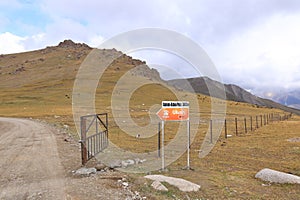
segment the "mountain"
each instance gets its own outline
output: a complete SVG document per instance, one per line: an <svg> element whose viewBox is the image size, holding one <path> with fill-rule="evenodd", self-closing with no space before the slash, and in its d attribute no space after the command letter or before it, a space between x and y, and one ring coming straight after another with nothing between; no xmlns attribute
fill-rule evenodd
<svg viewBox="0 0 300 200"><path fill-rule="evenodd" d="M81 65L89 54L94 50L99 56L97 59L101 58L112 57L116 58L105 71L99 81L96 93L96 103L103 105L99 108L99 112L108 112L111 103L110 98L115 85L120 77L122 77L125 73L130 72L128 75L144 77L149 80L160 80L159 73L154 69L150 69L145 62L134 58L114 49L94 49L85 44L80 43L76 43L71 40L66 40L56 45L37 50L11 54L0 54L0 116L25 117L32 117L42 119L58 120L63 121L71 126L73 121L72 117L72 109L73 89L75 80ZM60 116L58 119L53 119L53 115Z"/></svg>
<svg viewBox="0 0 300 200"><path fill-rule="evenodd" d="M47 47L43 49L15 54L0 55L0 115L4 116L11 112L11 116L51 116L52 113L69 116L71 112L72 100L72 90L75 78L80 66L86 57L93 49L85 44L75 43L70 40L66 40L55 46ZM162 80L157 70L149 68L144 61L137 60L114 49L99 49L97 53L102 56L118 55L119 56L106 71L104 75L102 87L97 89L97 100L104 103L104 97L108 98L117 80L131 69L131 75L144 77L150 80L162 81L177 88L189 91L188 84L192 85L194 91L206 95L211 95L215 97L221 98L223 84L206 77L193 78L185 80L174 80L166 81ZM263 107L276 108L290 112L300 114L299 110L287 107L269 100L260 98L251 94L238 86L229 84L225 86L226 99L229 100L248 103ZM162 88L156 88L156 93L161 97ZM105 109L109 107L109 101L105 102ZM207 85L210 86L211 92L209 92ZM291 99L291 103L296 102ZM151 99L150 95L147 100ZM147 94L151 92L147 90Z"/></svg>
<svg viewBox="0 0 300 200"><path fill-rule="evenodd" d="M279 103L293 108L300 109L300 90L298 89L299 90L295 90L287 92L273 93L272 100Z"/></svg>
<svg viewBox="0 0 300 200"><path fill-rule="evenodd" d="M182 90L186 90L191 92L193 91L206 95L224 99L222 94L226 93L226 100L230 100L239 102L243 102L265 107L272 108L276 108L281 109L285 111L294 113L300 115L300 110L296 109L298 105L300 99L290 96L291 97L283 100L286 102L292 103L288 105L295 105L294 108L286 106L283 104L277 103L271 100L258 97L254 95L240 87L236 85L230 84L223 84L217 81L211 79L207 77L198 77L200 78L179 79L171 80L167 81L168 84ZM300 96L300 93L295 93L298 95Z"/></svg>

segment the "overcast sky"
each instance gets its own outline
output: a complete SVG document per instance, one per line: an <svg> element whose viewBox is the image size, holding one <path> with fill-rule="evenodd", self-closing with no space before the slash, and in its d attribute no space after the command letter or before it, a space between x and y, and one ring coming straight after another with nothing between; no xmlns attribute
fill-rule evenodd
<svg viewBox="0 0 300 200"><path fill-rule="evenodd" d="M173 30L189 37L200 45L207 53L215 64L223 80L227 83L234 83L251 90L258 95L262 95L262 91L266 94L273 91L298 89L300 88L300 0L150 0L129 0L125 1L117 0L35 0L0 0L0 54L13 53L37 49L55 45L67 38L77 42L84 42L91 46L96 47L104 40L123 32L138 28L155 27Z"/></svg>

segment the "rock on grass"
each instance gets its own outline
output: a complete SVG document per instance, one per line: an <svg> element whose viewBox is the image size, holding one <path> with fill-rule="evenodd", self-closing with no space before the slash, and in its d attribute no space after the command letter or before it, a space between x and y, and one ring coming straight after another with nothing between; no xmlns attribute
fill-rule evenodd
<svg viewBox="0 0 300 200"><path fill-rule="evenodd" d="M300 184L300 177L295 175L290 174L266 168L264 169L263 169L256 174L255 177L261 179L261 180L273 183L278 183L283 184L287 183L292 184Z"/></svg>

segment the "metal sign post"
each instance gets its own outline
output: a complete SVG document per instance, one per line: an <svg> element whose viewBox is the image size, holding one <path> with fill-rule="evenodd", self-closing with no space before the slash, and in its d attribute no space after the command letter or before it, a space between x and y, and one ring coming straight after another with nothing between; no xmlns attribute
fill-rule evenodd
<svg viewBox="0 0 300 200"><path fill-rule="evenodd" d="M190 122L191 121L187 120L187 168L189 171L190 167Z"/></svg>
<svg viewBox="0 0 300 200"><path fill-rule="evenodd" d="M165 157L164 150L164 121L162 121L161 125L162 123L162 127L161 134L162 132L161 145L161 149L162 163L162 170L166 169L165 168L165 159L164 155Z"/></svg>
<svg viewBox="0 0 300 200"><path fill-rule="evenodd" d="M189 110L189 102L187 101L162 101L162 108L156 113L157 115L161 120L162 127L161 130L162 135L161 138L161 148L162 166L162 170L166 169L165 168L165 164L164 145L164 122L167 121L186 121L187 123L187 169L190 169L190 131Z"/></svg>

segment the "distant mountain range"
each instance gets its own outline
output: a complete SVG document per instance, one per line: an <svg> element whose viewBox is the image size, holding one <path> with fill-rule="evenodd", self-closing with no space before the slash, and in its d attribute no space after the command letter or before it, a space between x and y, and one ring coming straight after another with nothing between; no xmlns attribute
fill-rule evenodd
<svg viewBox="0 0 300 200"><path fill-rule="evenodd" d="M171 80L167 81L168 84L180 89L198 93L223 99L224 90L225 88L226 99L239 102L243 102L253 104L258 106L262 106L272 108L277 108L300 115L300 110L295 108L299 108L300 103L300 92L296 92L290 94L286 96L278 96L274 100L278 102L271 101L273 100L261 98L252 94L244 89L236 85L230 84L223 84L207 77L198 77L200 78L179 79ZM210 89L208 89L208 84ZM289 105L290 107L286 106Z"/></svg>
<svg viewBox="0 0 300 200"><path fill-rule="evenodd" d="M279 103L293 108L300 109L300 89L296 90L295 90L287 92L273 93L272 100Z"/></svg>

